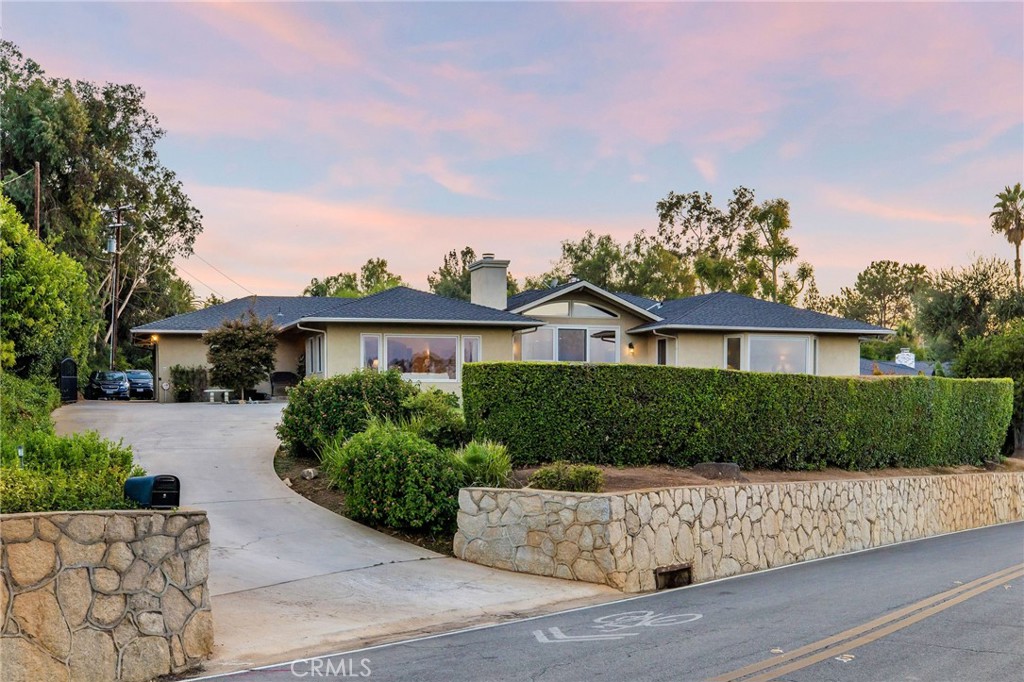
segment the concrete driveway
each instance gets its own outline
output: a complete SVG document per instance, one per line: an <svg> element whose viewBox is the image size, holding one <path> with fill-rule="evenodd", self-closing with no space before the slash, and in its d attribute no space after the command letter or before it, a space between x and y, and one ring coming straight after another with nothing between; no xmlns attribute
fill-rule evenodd
<svg viewBox="0 0 1024 682"><path fill-rule="evenodd" d="M272 461L279 442L273 428L279 421L283 403L245 405L128 403L88 401L62 407L53 414L59 434L94 429L106 437L132 445L137 462L152 474L173 474L181 479L183 505L207 510L211 526L211 575L216 643L210 671L229 671L311 654L344 649L410 634L450 629L622 596L610 588L499 571L445 557L377 532L313 504L287 488L274 472Z"/></svg>

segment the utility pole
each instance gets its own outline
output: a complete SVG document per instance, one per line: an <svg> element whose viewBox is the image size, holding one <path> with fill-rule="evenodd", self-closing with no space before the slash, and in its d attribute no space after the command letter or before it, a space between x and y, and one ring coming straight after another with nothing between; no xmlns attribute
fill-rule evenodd
<svg viewBox="0 0 1024 682"><path fill-rule="evenodd" d="M37 238L41 238L40 217L41 173L40 164L37 160L34 164L34 215L35 229L37 234Z"/></svg>

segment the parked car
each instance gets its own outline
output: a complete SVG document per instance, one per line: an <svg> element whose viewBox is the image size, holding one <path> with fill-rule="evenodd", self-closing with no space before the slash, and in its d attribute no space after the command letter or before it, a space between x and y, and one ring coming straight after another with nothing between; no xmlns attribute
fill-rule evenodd
<svg viewBox="0 0 1024 682"><path fill-rule="evenodd" d="M152 373L147 370L129 369L126 373L130 387L130 397L150 400L154 398L154 383Z"/></svg>
<svg viewBox="0 0 1024 682"><path fill-rule="evenodd" d="M126 373L121 371L103 371L93 371L83 392L85 399L115 399L128 400L130 396L130 385Z"/></svg>

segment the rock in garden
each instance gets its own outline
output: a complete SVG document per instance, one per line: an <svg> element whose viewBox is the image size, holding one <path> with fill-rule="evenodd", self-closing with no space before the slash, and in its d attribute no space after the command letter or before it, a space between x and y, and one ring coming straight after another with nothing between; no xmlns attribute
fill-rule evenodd
<svg viewBox="0 0 1024 682"><path fill-rule="evenodd" d="M309 480L317 478L319 474L318 469L314 468L305 468L301 473L301 477L306 480Z"/></svg>
<svg viewBox="0 0 1024 682"><path fill-rule="evenodd" d="M291 488L293 484L292 485L291 479L287 477L283 479L284 484L290 488Z"/></svg>
<svg viewBox="0 0 1024 682"><path fill-rule="evenodd" d="M695 465L692 469L693 473L709 480L725 480L743 482L749 481L741 472L740 467L734 463L718 463L706 462Z"/></svg>

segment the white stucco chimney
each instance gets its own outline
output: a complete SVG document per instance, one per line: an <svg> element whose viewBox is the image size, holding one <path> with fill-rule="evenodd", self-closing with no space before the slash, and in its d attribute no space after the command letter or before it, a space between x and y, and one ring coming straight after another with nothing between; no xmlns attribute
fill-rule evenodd
<svg viewBox="0 0 1024 682"><path fill-rule="evenodd" d="M895 356L895 363L906 366L910 368L915 368L916 362L916 355L908 348L902 348L900 353Z"/></svg>
<svg viewBox="0 0 1024 682"><path fill-rule="evenodd" d="M469 265L471 281L471 302L477 304L503 310L507 307L507 270L510 260L496 260L493 253L483 253L481 259Z"/></svg>

